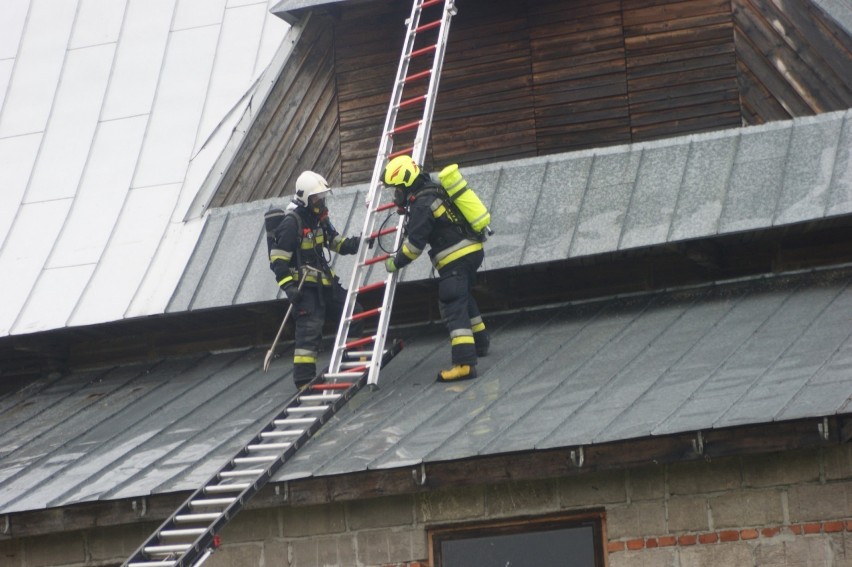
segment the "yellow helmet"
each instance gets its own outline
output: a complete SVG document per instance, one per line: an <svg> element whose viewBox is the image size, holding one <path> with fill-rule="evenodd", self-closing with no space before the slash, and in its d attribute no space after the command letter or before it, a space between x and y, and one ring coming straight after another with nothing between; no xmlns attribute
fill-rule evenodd
<svg viewBox="0 0 852 567"><path fill-rule="evenodd" d="M420 172L420 169L411 157L406 155L402 155L394 158L386 165L384 172L383 179L385 184L391 186L399 186L410 187Z"/></svg>

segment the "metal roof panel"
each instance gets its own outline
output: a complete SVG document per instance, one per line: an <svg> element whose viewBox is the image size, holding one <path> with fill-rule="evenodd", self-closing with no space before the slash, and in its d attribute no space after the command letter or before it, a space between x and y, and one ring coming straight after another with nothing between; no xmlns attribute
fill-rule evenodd
<svg viewBox="0 0 852 567"><path fill-rule="evenodd" d="M78 1L65 2L34 1L30 3L25 22L8 21L2 27L3 32L14 36L22 28L10 27L18 22L24 27L16 57L16 63L0 116L0 138L43 131L46 127L55 98L55 92L59 83L65 57L65 50L74 20ZM17 10L13 10L12 17L21 13Z"/></svg>
<svg viewBox="0 0 852 567"><path fill-rule="evenodd" d="M844 115L842 128L836 156L832 178L832 187L830 191L827 214L832 215L847 214L852 212L852 110L847 110Z"/></svg>
<svg viewBox="0 0 852 567"><path fill-rule="evenodd" d="M68 47L70 49L75 49L117 42L120 34L127 6L127 0L85 0L80 2Z"/></svg>
<svg viewBox="0 0 852 567"><path fill-rule="evenodd" d="M257 226L258 220L256 214L229 214L225 221L221 238L230 240L235 243L211 258L211 262L207 265L189 308L193 310L232 304L249 266L245 263L252 259L251 251L256 247L258 231Z"/></svg>
<svg viewBox="0 0 852 567"><path fill-rule="evenodd" d="M807 120L803 119L794 124L784 171L783 189L779 197L773 224L791 223L810 218L818 218L825 213L828 194L843 122L836 120L826 120L825 117L817 116Z"/></svg>
<svg viewBox="0 0 852 567"><path fill-rule="evenodd" d="M74 200L67 219L46 266L49 269L85 264L96 264L104 252L116 222L128 196L130 181L144 134L147 121L145 117L134 117L101 123L95 135L82 181L74 196ZM113 151L117 146L137 151L117 154Z"/></svg>
<svg viewBox="0 0 852 567"><path fill-rule="evenodd" d="M43 135L37 132L36 134L0 139L0 176L3 180L3 189L0 193L0 250L2 250L21 205Z"/></svg>
<svg viewBox="0 0 852 567"><path fill-rule="evenodd" d="M727 131L724 135L708 136L696 136L690 143L687 167L676 205L675 214L669 241L687 239L716 233L728 185L728 180L737 150L739 138Z"/></svg>
<svg viewBox="0 0 852 567"><path fill-rule="evenodd" d="M689 145L667 145L656 147L646 147L642 150L641 159L635 187L630 199L630 204L624 220L618 247L620 249L650 245L666 241L670 232L674 215L674 208L685 170L689 151Z"/></svg>
<svg viewBox="0 0 852 567"><path fill-rule="evenodd" d="M565 447L801 417L819 417L845 411L851 394L852 332L844 317L852 301L852 268L747 280L493 315L487 319L492 336L492 352L479 362L480 378L459 384L436 384L433 377L449 360L445 329L439 324L391 329L391 335L406 340L406 347L383 371L378 391L363 390L275 476L277 480L341 474L550 447ZM238 450L295 391L286 352L291 344L283 345L269 375L261 371L264 349L218 354L41 380L14 396L0 397L0 512L12 512L103 499L126 498L195 488Z"/></svg>

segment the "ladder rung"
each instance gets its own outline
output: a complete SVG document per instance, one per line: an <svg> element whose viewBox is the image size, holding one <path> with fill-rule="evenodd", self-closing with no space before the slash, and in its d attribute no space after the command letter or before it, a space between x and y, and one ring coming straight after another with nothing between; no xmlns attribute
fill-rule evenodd
<svg viewBox="0 0 852 567"><path fill-rule="evenodd" d="M389 135L393 135L402 132L415 129L420 125L421 121L417 120L400 126L393 129L389 132Z"/></svg>
<svg viewBox="0 0 852 567"><path fill-rule="evenodd" d="M441 20L437 20L432 22L431 22L418 27L415 31L418 33L441 26Z"/></svg>
<svg viewBox="0 0 852 567"><path fill-rule="evenodd" d="M346 382L336 383L318 384L312 387L313 389L322 390L344 390L349 389L352 385L352 383Z"/></svg>
<svg viewBox="0 0 852 567"><path fill-rule="evenodd" d="M303 402L324 402L333 401L340 398L340 394L320 394L318 395L303 395L299 397L299 400Z"/></svg>
<svg viewBox="0 0 852 567"><path fill-rule="evenodd" d="M360 313L353 315L350 319L351 321L355 321L366 318L378 315L382 312L382 308L380 307L364 311Z"/></svg>
<svg viewBox="0 0 852 567"><path fill-rule="evenodd" d="M430 68L426 70L407 76L402 81L406 83L418 80L422 78L428 77L432 72Z"/></svg>
<svg viewBox="0 0 852 567"><path fill-rule="evenodd" d="M351 369L362 367L366 367L365 362L367 361L347 361L345 362L340 362L340 368Z"/></svg>
<svg viewBox="0 0 852 567"><path fill-rule="evenodd" d="M213 498L209 499L192 500L189 505L192 507L201 507L226 506L230 504L235 501L235 498Z"/></svg>
<svg viewBox="0 0 852 567"><path fill-rule="evenodd" d="M388 210L397 206L394 202L390 202L382 205L381 205L375 209L375 212L382 212Z"/></svg>
<svg viewBox="0 0 852 567"><path fill-rule="evenodd" d="M385 287L386 283L383 279L382 281L377 282L364 286L360 288L355 292L359 294L364 293ZM368 341L373 339L369 338Z"/></svg>
<svg viewBox="0 0 852 567"><path fill-rule="evenodd" d="M293 444L288 442L286 443L277 443L255 444L251 444L246 447L250 451L280 451L288 448Z"/></svg>
<svg viewBox="0 0 852 567"><path fill-rule="evenodd" d="M206 522L215 520L222 514L218 513L198 513L196 514L189 514L179 515L175 516L175 522L180 523L191 523Z"/></svg>
<svg viewBox="0 0 852 567"><path fill-rule="evenodd" d="M232 471L224 471L219 473L218 476L223 479L231 478L248 477L255 477L259 476L265 472L263 469L244 469L246 470Z"/></svg>
<svg viewBox="0 0 852 567"><path fill-rule="evenodd" d="M397 108L404 108L410 106L419 102L423 102L427 99L427 95L418 95L420 96L413 97L399 103Z"/></svg>
<svg viewBox="0 0 852 567"><path fill-rule="evenodd" d="M426 0L420 5L421 9L437 4L441 3L443 0Z"/></svg>
<svg viewBox="0 0 852 567"><path fill-rule="evenodd" d="M316 421L316 417L310 418L291 418L287 418L274 420L274 425L278 427L290 426L295 425L311 425Z"/></svg>
<svg viewBox="0 0 852 567"><path fill-rule="evenodd" d="M329 373L325 374L326 378L331 379L346 379L357 378L361 376L364 372L354 372L351 371L347 372Z"/></svg>
<svg viewBox="0 0 852 567"><path fill-rule="evenodd" d="M347 350L344 354L344 358L348 360L363 358L372 359L373 351L355 351Z"/></svg>
<svg viewBox="0 0 852 567"><path fill-rule="evenodd" d="M172 545L167 545L147 546L143 548L144 553L151 555L160 555L184 552L192 547L192 544L176 544Z"/></svg>
<svg viewBox="0 0 852 567"><path fill-rule="evenodd" d="M196 536L204 534L207 530L207 528L190 528L186 529L177 529L163 530L158 533L159 536L164 538L173 537L179 537Z"/></svg>
<svg viewBox="0 0 852 567"><path fill-rule="evenodd" d="M401 155L411 154L412 153L414 148L413 147L409 147L397 151L390 154L388 154L387 158L388 160L392 159Z"/></svg>
<svg viewBox="0 0 852 567"><path fill-rule="evenodd" d="M409 56L409 58L412 58L432 52L436 51L438 45L432 45L413 51Z"/></svg>
<svg viewBox="0 0 852 567"><path fill-rule="evenodd" d="M151 560L153 561L135 562L131 562L127 564L127 567L171 567L177 564L177 560Z"/></svg>
<svg viewBox="0 0 852 567"><path fill-rule="evenodd" d="M289 408L287 411L288 413L303 414L323 412L328 409L329 406L325 405L323 406L302 406Z"/></svg>
<svg viewBox="0 0 852 567"><path fill-rule="evenodd" d="M372 239L396 232L398 230L397 227L393 227L384 229L371 234L370 237ZM384 285L384 282L377 282L381 285ZM371 285L376 285L375 283Z"/></svg>
<svg viewBox="0 0 852 567"><path fill-rule="evenodd" d="M258 464L267 463L275 461L279 457L275 456L259 456L255 457L238 457L233 459L234 464Z"/></svg>
<svg viewBox="0 0 852 567"><path fill-rule="evenodd" d="M344 345L344 349L351 349L356 347L363 346L372 342L375 341L375 335L367 337L349 342Z"/></svg>
<svg viewBox="0 0 852 567"><path fill-rule="evenodd" d="M366 260L363 265L366 266L382 262L391 256L389 255L391 254L386 254L377 256L374 257Z"/></svg>
<svg viewBox="0 0 852 567"><path fill-rule="evenodd" d="M260 434L261 438L267 439L268 438L296 437L301 435L303 432L302 430L298 431L289 430L287 431L273 431L263 432Z"/></svg>
<svg viewBox="0 0 852 567"><path fill-rule="evenodd" d="M231 484L223 484L209 485L204 488L204 492L209 494L235 492L241 492L252 485L249 483L235 483Z"/></svg>

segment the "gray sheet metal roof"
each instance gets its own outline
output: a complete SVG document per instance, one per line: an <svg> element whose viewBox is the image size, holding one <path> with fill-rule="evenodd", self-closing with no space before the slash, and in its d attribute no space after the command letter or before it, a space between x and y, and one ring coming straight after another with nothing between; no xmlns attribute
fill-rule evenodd
<svg viewBox="0 0 852 567"><path fill-rule="evenodd" d="M852 213L852 110L752 127L675 138L654 142L577 152L464 168L465 176L491 210L495 234L486 245L485 270L533 264L795 223ZM166 310L170 312L271 300L279 293L268 269L266 245L262 235L262 213L270 207L287 205L280 200L244 204L212 211L193 255ZM367 185L337 189L328 201L332 219L343 234L360 234L364 222ZM402 272L401 281L424 280L430 276L430 263L423 258ZM352 270L352 257L338 257L332 263L345 285ZM376 274L368 282L384 275Z"/></svg>
<svg viewBox="0 0 852 567"><path fill-rule="evenodd" d="M576 446L649 436L852 412L852 324L852 267L554 306L489 317L493 351L479 362L480 377L475 381L452 385L435 384L433 376L448 360L447 332L438 325L391 330L406 341L407 347L383 370L378 391L363 390L277 475L276 480L362 471L517 451ZM196 488L261 428L295 391L289 374L291 346L287 344L268 375L261 372L263 349L206 355L145 366L115 368L44 379L0 400L0 513Z"/></svg>

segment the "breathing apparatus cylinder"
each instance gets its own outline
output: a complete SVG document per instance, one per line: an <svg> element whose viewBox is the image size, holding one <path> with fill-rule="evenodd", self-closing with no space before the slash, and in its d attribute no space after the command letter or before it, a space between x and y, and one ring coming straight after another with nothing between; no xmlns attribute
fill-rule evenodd
<svg viewBox="0 0 852 567"><path fill-rule="evenodd" d="M487 230L490 234L489 226L491 219L490 213L476 194L468 185L467 181L460 172L457 163L445 167L438 175L440 182L452 201L477 234Z"/></svg>

